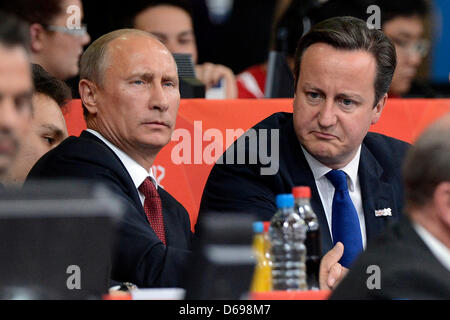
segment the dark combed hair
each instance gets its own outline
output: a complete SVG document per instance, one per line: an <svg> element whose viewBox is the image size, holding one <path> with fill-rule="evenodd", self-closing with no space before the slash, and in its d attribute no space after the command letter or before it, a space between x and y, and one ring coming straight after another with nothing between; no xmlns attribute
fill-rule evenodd
<svg viewBox="0 0 450 320"><path fill-rule="evenodd" d="M30 46L30 37L28 29L25 23L20 20L13 15L5 13L0 11L0 44L7 47L22 46L28 53Z"/></svg>
<svg viewBox="0 0 450 320"><path fill-rule="evenodd" d="M35 91L36 93L40 93L45 95L56 101L57 104L62 108L70 101L72 97L70 88L62 81L50 75L44 68L37 64L32 64L32 75Z"/></svg>
<svg viewBox="0 0 450 320"><path fill-rule="evenodd" d="M62 0L10 0L6 1L2 1L1 8L3 10L6 12L15 14L16 16L30 24L36 23L40 24L44 26L51 24L56 17L63 12L62 4Z"/></svg>
<svg viewBox="0 0 450 320"><path fill-rule="evenodd" d="M141 12L151 7L154 7L162 5L168 5L173 6L179 8L183 10L193 19L193 8L192 4L190 0L138 0L134 1L131 7L131 11L128 13L124 19L123 28L134 28L134 21L137 15Z"/></svg>
<svg viewBox="0 0 450 320"><path fill-rule="evenodd" d="M420 208L427 204L432 198L435 190L438 185L443 182L450 182L450 113L446 113L448 114L442 118L443 122L438 122L430 126L417 140L408 152L404 162L402 175L404 181L405 199L407 211Z"/></svg>
<svg viewBox="0 0 450 320"><path fill-rule="evenodd" d="M382 96L388 92L396 65L396 54L394 45L382 31L375 29L369 29L365 21L352 17L336 17L325 20L313 26L310 31L299 40L295 56L295 65L294 69L295 83L295 89L297 86L301 64L302 57L307 48L316 43L325 43L337 49L348 50L362 50L372 54L376 62L376 74L374 83L375 95L374 106L376 106Z"/></svg>

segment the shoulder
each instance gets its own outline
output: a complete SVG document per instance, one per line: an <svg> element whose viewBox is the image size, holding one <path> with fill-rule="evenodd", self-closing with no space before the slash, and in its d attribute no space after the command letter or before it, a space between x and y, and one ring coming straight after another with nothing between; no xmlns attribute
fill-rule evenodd
<svg viewBox="0 0 450 320"><path fill-rule="evenodd" d="M365 145L370 151L376 155L393 156L399 156L403 157L406 152L409 148L410 144L404 141L391 137L381 134L372 132L368 132L366 136L363 141L363 145Z"/></svg>
<svg viewBox="0 0 450 320"><path fill-rule="evenodd" d="M120 161L108 147L98 139L89 134L83 134L79 137L70 137L66 139L59 145L41 157L32 169L30 173L29 177L38 178L62 177L85 178L92 177L100 172L115 172L122 171L124 168Z"/></svg>

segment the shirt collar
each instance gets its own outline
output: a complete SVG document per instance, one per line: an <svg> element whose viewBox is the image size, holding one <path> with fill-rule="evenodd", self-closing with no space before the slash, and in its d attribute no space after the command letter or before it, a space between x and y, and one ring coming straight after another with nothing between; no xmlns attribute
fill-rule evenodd
<svg viewBox="0 0 450 320"><path fill-rule="evenodd" d="M418 223L413 223L413 227L432 253L436 258L444 267L450 271L450 248L447 247L435 237L431 233Z"/></svg>
<svg viewBox="0 0 450 320"><path fill-rule="evenodd" d="M98 132L92 129L85 130L94 135L105 143L119 158L125 167L131 178L137 190L139 187L147 177L150 177L157 190L158 184L154 176L152 168L148 171L128 155L120 149L115 146Z"/></svg>
<svg viewBox="0 0 450 320"><path fill-rule="evenodd" d="M344 167L339 169L345 172L348 178L349 190L351 192L355 190L358 176L358 172L359 164L361 149L361 145L360 145L353 159ZM332 170L332 169L323 164L315 158L301 145L302 150L314 176L315 180L318 180L325 176L325 174Z"/></svg>

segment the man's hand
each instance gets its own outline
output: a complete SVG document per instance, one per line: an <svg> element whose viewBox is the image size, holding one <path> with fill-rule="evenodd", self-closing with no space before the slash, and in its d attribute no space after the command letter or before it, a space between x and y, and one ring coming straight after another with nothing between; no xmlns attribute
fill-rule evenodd
<svg viewBox="0 0 450 320"><path fill-rule="evenodd" d="M320 287L321 290L333 290L342 279L347 273L349 270L338 263L344 252L344 247L342 243L338 242L330 251L325 254L321 261L319 273L319 277Z"/></svg>
<svg viewBox="0 0 450 320"><path fill-rule="evenodd" d="M196 65L196 75L199 80L204 83L207 89L217 84L222 77L226 83L226 99L233 99L237 98L237 86L235 76L231 69L225 66L216 64L209 63L205 63L201 65Z"/></svg>

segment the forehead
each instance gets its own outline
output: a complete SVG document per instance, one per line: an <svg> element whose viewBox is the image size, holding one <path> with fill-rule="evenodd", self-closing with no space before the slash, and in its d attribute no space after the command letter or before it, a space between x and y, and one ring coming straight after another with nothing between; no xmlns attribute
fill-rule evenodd
<svg viewBox="0 0 450 320"><path fill-rule="evenodd" d="M64 117L60 108L56 101L50 97L44 94L40 93L35 93L32 99L34 108L33 121L36 125L52 124L59 127L65 125Z"/></svg>
<svg viewBox="0 0 450 320"><path fill-rule="evenodd" d="M31 69L27 54L24 48L18 46L10 48L4 46L0 44L0 91L9 90L13 93L24 90L31 90L32 88Z"/></svg>
<svg viewBox="0 0 450 320"><path fill-rule="evenodd" d="M68 18L70 22L76 21L77 20L73 18L80 18L80 21L83 17L83 6L81 1L79 0L65 0L61 1L61 10L58 16L56 17L55 22L60 22L64 23ZM68 12L68 10L70 6L70 10Z"/></svg>
<svg viewBox="0 0 450 320"><path fill-rule="evenodd" d="M418 16L402 17L401 16L392 19L384 23L383 30L387 36L397 36L397 37L401 36L409 38L418 38L422 36L424 29L423 23L422 19Z"/></svg>
<svg viewBox="0 0 450 320"><path fill-rule="evenodd" d="M158 5L158 6L147 8L136 16L135 23L137 28L152 32L165 33L180 32L190 30L192 30L192 20L188 13L182 9L171 5Z"/></svg>
<svg viewBox="0 0 450 320"><path fill-rule="evenodd" d="M324 43L315 43L306 49L302 56L299 80L299 84L307 82L323 89L335 89L344 90L364 91L369 89L374 90L374 84L376 68L375 58L368 52L361 50L341 50Z"/></svg>
<svg viewBox="0 0 450 320"><path fill-rule="evenodd" d="M139 35L124 35L112 41L108 47L108 53L109 61L107 71L132 72L132 71L153 72L158 71L173 73L176 75L177 71L175 61L172 55L163 44L156 39L149 36Z"/></svg>

